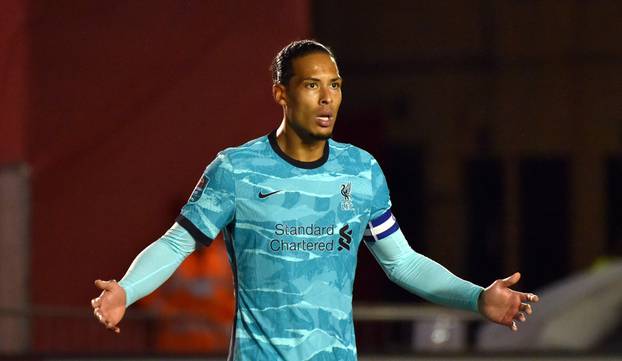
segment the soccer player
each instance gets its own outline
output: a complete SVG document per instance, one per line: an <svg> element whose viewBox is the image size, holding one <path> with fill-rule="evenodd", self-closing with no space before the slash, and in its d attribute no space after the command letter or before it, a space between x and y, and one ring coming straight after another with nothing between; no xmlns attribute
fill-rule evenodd
<svg viewBox="0 0 622 361"><path fill-rule="evenodd" d="M520 279L519 273L493 283L485 289L455 276L441 265L411 249L392 213L388 186L379 164L371 155L360 148L331 139L342 97L342 80L331 49L315 41L303 40L290 43L277 54L272 65L273 97L283 110L283 120L275 131L240 146L222 150L206 169L173 226L161 237L138 255L121 281L94 281L102 294L91 301L95 316L108 328L116 332L127 307L162 284L195 248L195 242L208 246L219 232L223 232L234 277L236 306L229 360L356 360L356 347L352 315L352 291L359 246L364 243L392 281L404 288L434 303L480 313L487 319L517 330L517 321L524 321L532 311L529 303L538 301L537 295L517 292L509 288Z"/></svg>

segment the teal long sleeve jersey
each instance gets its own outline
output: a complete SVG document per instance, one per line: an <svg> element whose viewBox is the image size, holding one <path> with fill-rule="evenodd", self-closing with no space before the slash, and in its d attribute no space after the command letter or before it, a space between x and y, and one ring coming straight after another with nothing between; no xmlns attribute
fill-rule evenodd
<svg viewBox="0 0 622 361"><path fill-rule="evenodd" d="M173 227L162 237L139 254L120 283L127 293L127 306L151 292L168 278L198 242L208 245L223 230L235 284L236 309L229 360L315 360L356 360L356 347L352 315L352 292L359 245L364 242L391 280L408 290L435 303L477 312L477 301L482 288L455 276L439 264L413 251L406 241L392 212L387 183L378 162L366 151L351 145L328 140L322 158L313 162L301 162L291 158L281 151L273 133L240 146L222 151L206 169Z"/></svg>

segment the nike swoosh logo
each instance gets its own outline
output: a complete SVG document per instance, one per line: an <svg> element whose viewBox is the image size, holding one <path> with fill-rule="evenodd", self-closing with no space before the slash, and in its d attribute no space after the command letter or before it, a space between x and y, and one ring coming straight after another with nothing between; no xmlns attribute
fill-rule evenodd
<svg viewBox="0 0 622 361"><path fill-rule="evenodd" d="M258 195L260 199L263 199L275 194L281 192L281 190L277 190L269 193L265 193L265 194L260 191Z"/></svg>

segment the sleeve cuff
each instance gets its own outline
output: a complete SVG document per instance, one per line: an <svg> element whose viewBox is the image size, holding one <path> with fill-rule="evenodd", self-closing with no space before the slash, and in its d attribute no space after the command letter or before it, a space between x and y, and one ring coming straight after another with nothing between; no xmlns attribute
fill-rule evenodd
<svg viewBox="0 0 622 361"><path fill-rule="evenodd" d="M118 284L122 287L125 292L126 300L125 307L127 308L131 305L136 301L133 291L124 281L125 280L121 280Z"/></svg>
<svg viewBox="0 0 622 361"><path fill-rule="evenodd" d="M206 246L209 246L213 240L213 239L207 236L187 218L180 214L176 219L176 222L180 225L192 236L194 240Z"/></svg>
<svg viewBox="0 0 622 361"><path fill-rule="evenodd" d="M472 302L471 309L473 311L477 313L481 313L479 311L479 305L480 297L481 297L484 290L484 288L480 286L476 286L476 290L474 293L474 298Z"/></svg>

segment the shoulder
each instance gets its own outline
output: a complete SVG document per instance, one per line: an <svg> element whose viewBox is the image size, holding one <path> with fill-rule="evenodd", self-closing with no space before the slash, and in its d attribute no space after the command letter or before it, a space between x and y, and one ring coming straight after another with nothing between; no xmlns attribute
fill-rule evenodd
<svg viewBox="0 0 622 361"><path fill-rule="evenodd" d="M348 160L357 162L363 165L369 166L374 163L377 163L374 157L370 153L363 149L357 146L348 143L338 142L331 139L330 138L329 143L331 155L338 160Z"/></svg>
<svg viewBox="0 0 622 361"><path fill-rule="evenodd" d="M238 146L230 147L224 149L218 153L218 157L221 157L225 159L233 165L240 164L253 160L267 151L269 147L268 137L265 135L246 142Z"/></svg>

